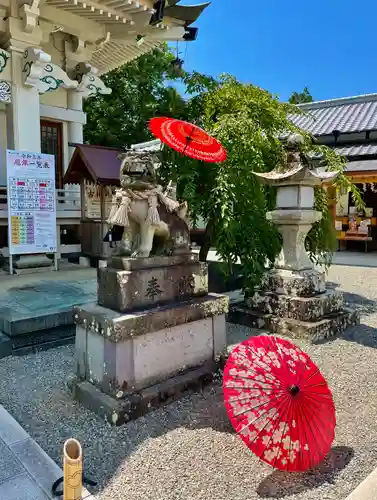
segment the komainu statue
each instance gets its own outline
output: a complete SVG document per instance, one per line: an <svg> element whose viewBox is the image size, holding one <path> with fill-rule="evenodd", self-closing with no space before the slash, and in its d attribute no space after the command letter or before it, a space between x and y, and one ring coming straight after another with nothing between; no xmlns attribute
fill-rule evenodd
<svg viewBox="0 0 377 500"><path fill-rule="evenodd" d="M113 237L113 241L120 240L120 244L113 253L121 256L146 257L153 255L170 255L180 253L187 253L189 249L190 234L188 220L186 219L188 207L186 202L180 203L164 191L157 181L154 157L153 153L134 151L130 150L117 156L122 161L120 171L120 187L113 196L112 205L107 222L110 227L110 234L118 234L119 238Z"/></svg>

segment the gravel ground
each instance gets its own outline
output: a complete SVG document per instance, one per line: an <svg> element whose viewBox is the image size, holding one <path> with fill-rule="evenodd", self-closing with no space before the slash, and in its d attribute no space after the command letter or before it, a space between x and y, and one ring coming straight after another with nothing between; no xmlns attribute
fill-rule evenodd
<svg viewBox="0 0 377 500"><path fill-rule="evenodd" d="M81 441L84 448L86 473L100 482L95 492L97 500L123 500L130 497L134 500L218 500L222 499L249 500L260 498L283 498L301 500L343 500L377 465L377 310L374 303L377 298L377 268L366 268L334 266L329 273L329 281L344 290L347 299L363 309L362 325L348 330L341 339L316 346L299 343L320 367L333 389L338 419L336 442L327 460L317 469L305 474L287 474L272 470L256 459L245 447L230 427L222 403L221 387L213 385L200 394L194 394L121 428L112 428L73 401L65 389L65 380L73 369L73 347L64 347L20 358L10 357L0 361L0 401L52 458L59 463L63 441L73 435ZM246 328L228 325L229 344L236 343L250 334Z"/></svg>

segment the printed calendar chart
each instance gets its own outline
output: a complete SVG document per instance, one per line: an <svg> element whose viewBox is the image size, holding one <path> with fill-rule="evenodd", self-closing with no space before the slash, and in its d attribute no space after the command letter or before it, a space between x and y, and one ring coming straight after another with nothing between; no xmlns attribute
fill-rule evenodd
<svg viewBox="0 0 377 500"><path fill-rule="evenodd" d="M7 150L7 177L8 199L9 246L10 254L53 253L57 252L56 233L55 175L55 160L53 155Z"/></svg>

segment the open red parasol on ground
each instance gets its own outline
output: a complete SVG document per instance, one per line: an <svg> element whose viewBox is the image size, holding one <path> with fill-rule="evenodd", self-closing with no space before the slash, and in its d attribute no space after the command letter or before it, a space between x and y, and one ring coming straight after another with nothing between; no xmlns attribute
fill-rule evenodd
<svg viewBox="0 0 377 500"><path fill-rule="evenodd" d="M257 336L239 344L231 353L225 366L223 383L225 406L232 425L249 449L264 461L275 468L291 472L308 470L319 463L329 451L333 442L336 423L335 409L331 392L324 378L309 356L291 342L272 336Z"/></svg>
<svg viewBox="0 0 377 500"><path fill-rule="evenodd" d="M226 160L226 151L219 141L205 132L203 129L193 124L180 120L164 117L157 117L150 120L149 125L151 132L163 142L180 153L195 159L203 161L217 163Z"/></svg>

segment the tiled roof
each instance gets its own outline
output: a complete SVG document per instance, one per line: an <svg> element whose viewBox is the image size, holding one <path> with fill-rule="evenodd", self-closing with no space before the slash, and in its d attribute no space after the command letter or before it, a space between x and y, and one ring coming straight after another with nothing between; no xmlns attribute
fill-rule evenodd
<svg viewBox="0 0 377 500"><path fill-rule="evenodd" d="M362 144L358 145L346 146L341 146L334 148L336 152L348 158L356 156L371 155L377 155L377 144Z"/></svg>
<svg viewBox="0 0 377 500"><path fill-rule="evenodd" d="M64 183L80 183L82 179L86 178L96 182L107 184L119 184L119 179L121 162L118 158L118 154L125 151L98 146L86 145L78 145L76 148L68 166L67 171L64 177Z"/></svg>
<svg viewBox="0 0 377 500"><path fill-rule="evenodd" d="M308 131L316 136L329 135L335 130L344 133L368 131L373 130L377 130L377 93L360 96L307 103L298 106L305 112L305 115L297 115L291 116L292 122L298 127Z"/></svg>
<svg viewBox="0 0 377 500"><path fill-rule="evenodd" d="M131 146L131 149L138 151L157 152L161 150L161 143L160 139L151 140L151 141L135 144Z"/></svg>
<svg viewBox="0 0 377 500"><path fill-rule="evenodd" d="M355 161L349 162L348 161L346 170L347 172L368 171L377 171L377 160L363 160L361 161Z"/></svg>

